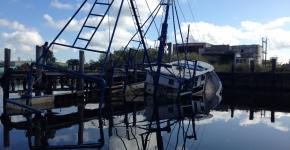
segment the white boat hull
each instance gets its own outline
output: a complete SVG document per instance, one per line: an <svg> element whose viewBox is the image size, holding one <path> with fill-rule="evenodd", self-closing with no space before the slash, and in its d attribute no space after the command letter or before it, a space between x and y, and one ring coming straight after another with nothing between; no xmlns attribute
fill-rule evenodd
<svg viewBox="0 0 290 150"><path fill-rule="evenodd" d="M216 75L213 70L213 68L210 64L203 62L198 61L198 67L202 68L204 69L196 70L195 83L193 87L194 90L192 91L190 86L191 82L189 82L193 80L193 71L195 70L189 69L185 69L181 71L175 66L168 68L161 67L161 75L159 76L158 89L157 94L171 97L175 97L179 95L179 87L180 89L180 96L184 95L193 94L200 92L204 92L207 86L207 90L208 89L213 86L216 91L220 90L221 91L222 86L220 81L218 77ZM152 73L148 72L146 76L145 89L146 93L152 95L153 95L155 86ZM211 80L215 80L216 81L207 82L208 78ZM170 64L176 64L176 62L175 62L171 63ZM183 64L183 61L179 62ZM183 74L180 73L182 72Z"/></svg>

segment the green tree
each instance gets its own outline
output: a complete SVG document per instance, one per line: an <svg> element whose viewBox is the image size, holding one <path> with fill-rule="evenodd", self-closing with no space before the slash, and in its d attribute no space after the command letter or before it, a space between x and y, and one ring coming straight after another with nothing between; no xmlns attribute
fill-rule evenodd
<svg viewBox="0 0 290 150"><path fill-rule="evenodd" d="M71 69L74 70L78 67L76 66L79 66L80 63L78 59L71 59L67 60L66 64L67 63L69 68L73 68Z"/></svg>

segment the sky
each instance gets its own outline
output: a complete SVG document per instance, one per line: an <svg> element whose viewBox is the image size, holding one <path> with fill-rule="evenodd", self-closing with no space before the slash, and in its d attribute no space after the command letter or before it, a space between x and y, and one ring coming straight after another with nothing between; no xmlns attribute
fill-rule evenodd
<svg viewBox="0 0 290 150"><path fill-rule="evenodd" d="M290 59L290 13L289 8L290 4L290 0L254 0L256 1L245 0L175 0L177 8L181 31L183 38L177 36L177 42L181 42L181 39L186 39L189 24L190 26L189 42L205 42L213 44L245 45L252 44L257 44L262 45L262 38L267 39L267 60L271 57L278 57L278 62L283 63L287 63ZM11 60L35 60L35 49L36 45L42 46L45 41L52 42L57 36L84 0L1 0L0 5L0 61L4 59L4 49L7 48L11 49ZM103 21L88 47L88 48L101 51L108 49L108 45L120 6L120 0L116 0L113 4L109 12ZM126 46L131 37L135 34L135 27L130 12L127 1L125 0L123 6L114 37L110 50L114 51ZM62 34L55 41L62 44L72 45L77 36L94 0L88 0L87 2ZM164 12L162 8L157 14L156 21L152 25L146 36L148 47L156 47L156 43L161 22L164 18ZM78 49L73 49L55 45L51 47L57 60L61 62L65 62L69 59L73 59L78 58ZM148 7L145 0L136 0L138 11L143 24L145 21L158 4L160 0L147 0ZM168 27L167 42L175 43L174 29L171 22L177 17L173 17L171 11L168 20ZM85 51L85 61L94 60L98 60L100 54ZM90 38L93 32L92 29L85 29L79 34L83 38ZM93 13L103 14L106 7L98 5L94 7ZM89 17L87 25L96 25L100 18L96 17ZM76 45L81 47L85 45L84 41L77 40ZM129 47L136 47L136 44L129 43ZM149 23L146 23L144 28L149 27ZM176 27L177 35L181 32ZM109 0L102 0L107 2Z"/></svg>

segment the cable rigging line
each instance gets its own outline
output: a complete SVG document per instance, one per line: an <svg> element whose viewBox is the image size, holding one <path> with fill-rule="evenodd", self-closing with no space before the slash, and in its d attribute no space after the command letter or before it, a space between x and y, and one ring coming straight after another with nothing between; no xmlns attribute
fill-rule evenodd
<svg viewBox="0 0 290 150"><path fill-rule="evenodd" d="M189 1L187 0L190 10L192 17L196 27L198 35L200 39L201 41L202 39L200 36L199 31L197 27L195 19L190 5Z"/></svg>
<svg viewBox="0 0 290 150"><path fill-rule="evenodd" d="M159 34L159 31L157 27L156 23L153 17L154 16L151 16L154 23L156 29ZM150 13L151 15L152 12L151 11L148 3L147 0L145 0L147 6ZM164 0L161 1L163 2Z"/></svg>
<svg viewBox="0 0 290 150"><path fill-rule="evenodd" d="M185 21L185 23L186 21L188 25L189 25L189 21L188 23L187 20L186 20L180 5L178 1L177 2L178 6ZM191 31L189 31L191 34L193 41L194 42L195 42L192 34Z"/></svg>
<svg viewBox="0 0 290 150"><path fill-rule="evenodd" d="M196 148L197 150L202 140L203 135L206 124L203 129L201 138L199 143L197 147Z"/></svg>
<svg viewBox="0 0 290 150"><path fill-rule="evenodd" d="M169 137L167 144L166 148L165 149L169 148L168 147L168 145L169 145L174 148L171 144L168 143L169 141L170 143L171 136L177 124L176 122L175 125L172 130Z"/></svg>

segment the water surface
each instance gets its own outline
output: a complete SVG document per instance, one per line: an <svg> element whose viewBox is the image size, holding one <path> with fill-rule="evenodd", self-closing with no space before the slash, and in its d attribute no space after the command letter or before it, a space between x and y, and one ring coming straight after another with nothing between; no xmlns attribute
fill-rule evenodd
<svg viewBox="0 0 290 150"><path fill-rule="evenodd" d="M279 100L272 99L263 101L257 95L248 97L244 99L237 92L234 97L229 96L231 92L223 92L223 100L212 110L207 110L211 105L207 105L203 108L199 110L194 108L191 100L183 100L178 103L174 100L163 99L159 101L158 107L154 107L154 99L146 97L120 97L106 100L103 107L101 117L97 116L98 106L98 101L90 103L77 102L67 105L69 107L61 107L49 110L47 114L34 115L11 115L7 121L1 120L0 136L2 136L0 143L1 149L30 149L29 143L33 146L39 146L43 148L51 146L57 147L70 146L94 146L103 149L157 149L162 147L165 149L270 149L290 149L290 144L289 140L290 134L290 118L289 109L278 105ZM1 89L0 98L1 96L0 113L4 112L2 100L3 94ZM17 94L11 94L10 97L17 97ZM198 97L196 101L202 101ZM271 107L271 103L276 105Z"/></svg>

